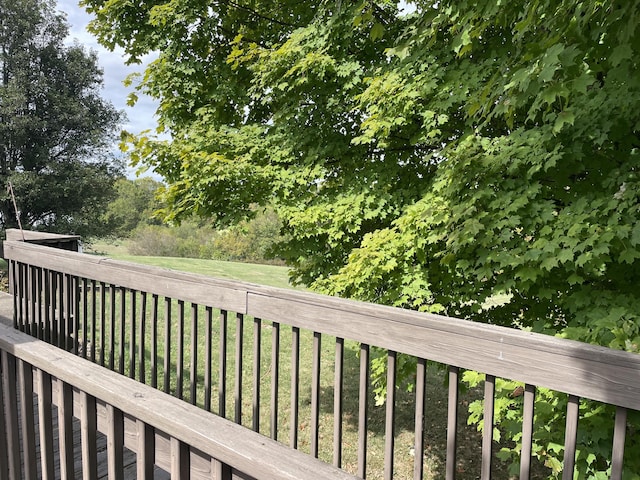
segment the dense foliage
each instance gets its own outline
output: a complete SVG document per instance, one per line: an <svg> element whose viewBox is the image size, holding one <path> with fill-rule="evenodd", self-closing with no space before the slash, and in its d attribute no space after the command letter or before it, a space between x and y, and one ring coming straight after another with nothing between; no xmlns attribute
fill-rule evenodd
<svg viewBox="0 0 640 480"><path fill-rule="evenodd" d="M194 219L185 220L178 225L158 225L143 221L128 235L128 251L135 255L182 257L264 264L283 264L282 260L275 257L274 246L281 239L280 232L281 222L272 210L257 212L256 217L225 229L215 229L210 222Z"/></svg>
<svg viewBox="0 0 640 480"><path fill-rule="evenodd" d="M120 238L128 237L136 228L145 225L161 224L155 216L156 211L160 210L162 203L156 198L156 194L163 184L149 177L133 179L121 178L114 183L115 197L107 206L103 215L103 220L109 227L109 236Z"/></svg>
<svg viewBox="0 0 640 480"><path fill-rule="evenodd" d="M424 1L411 2L416 11L404 14L395 0L338 1L142 1L138 3L84 0L88 10L97 17L92 28L106 45L122 45L133 61L152 49L162 54L145 72L140 89L160 99L160 127L172 133L172 143L144 135L126 138L134 160L153 167L167 180L168 217L215 214L218 223L235 222L251 213L251 204L274 202L290 240L281 247L298 280L330 293L545 332L634 352L640 348L640 301L636 286L640 280L640 0ZM603 451L610 448L610 415L585 402L581 422L582 434L577 468L584 474L607 476ZM535 420L545 427L536 438L535 453L556 473L561 469L563 424L541 406ZM508 439L519 438L506 425L518 411L498 400ZM542 390L538 404L562 404L562 398ZM628 457L627 474L640 473L639 460Z"/></svg>
<svg viewBox="0 0 640 480"><path fill-rule="evenodd" d="M5 228L18 226L13 204L4 187L9 181L13 185L23 226L27 228L86 235L104 233L101 211L113 194L113 182L121 172L121 165L108 155L120 117L113 106L101 99L102 71L98 68L96 55L77 44L65 45L68 29L64 16L55 12L55 4L48 0L0 0L0 182L3 186L0 193L0 224Z"/></svg>

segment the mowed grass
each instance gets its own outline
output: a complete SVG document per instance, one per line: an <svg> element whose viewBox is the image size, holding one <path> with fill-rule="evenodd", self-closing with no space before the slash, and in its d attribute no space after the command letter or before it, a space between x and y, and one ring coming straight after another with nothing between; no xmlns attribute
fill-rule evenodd
<svg viewBox="0 0 640 480"><path fill-rule="evenodd" d="M230 279L283 288L294 288L289 281L289 271L287 267L272 265L255 264L191 258L147 256L136 256L128 253L126 241L96 241L85 248L86 253L101 255L111 258L169 269L190 272L220 278Z"/></svg>
<svg viewBox="0 0 640 480"><path fill-rule="evenodd" d="M165 335L164 307L160 298L158 324L158 362L156 379L158 388L163 389L166 363L170 393L191 400L191 353L194 347L197 353L196 370L195 403L202 407L208 402L204 397L206 310L198 307L195 339L192 335L191 306L184 305L184 319L180 322L176 304L172 302L170 355L166 361L164 341ZM260 329L260 355L258 376L260 385L260 433L270 435L271 390L273 375L272 352L275 325L268 321L254 322L252 317L244 317L241 330L242 378L241 423L250 428L253 424L256 327ZM228 278L290 289L287 267L245 264L197 259L135 256L128 254L123 244L93 244L88 251L117 259L222 278ZM429 366L426 393L424 479L444 479L446 441L447 391L443 367L433 364ZM344 365L344 404L343 409L342 468L356 474L358 457L358 428L359 344L346 340L345 344ZM319 444L319 458L331 464L333 453L333 390L335 366L335 338L323 335L321 344ZM395 414L394 479L413 479L414 412L415 406L414 394L398 388ZM473 427L466 424L467 405L480 395L480 391L462 391L460 398L458 421L458 456L456 464L457 479L479 479L480 466L481 434ZM313 333L303 330L300 335L300 382L298 448L308 453L310 448ZM279 345L278 440L286 444L290 441L290 419L292 407L290 398L292 331L284 322L279 327L280 338ZM370 388L367 436L367 479L382 479L384 468L385 424L385 406L376 406ZM236 386L235 355L239 332L235 314L229 313L225 338L228 346L224 416L233 420L237 415L234 393ZM219 346L221 338L220 312L214 309L211 330L212 355L211 374L212 378L211 407L213 412L220 412ZM509 479L506 466L494 459L492 478ZM124 371L128 374L130 334L127 324L123 352ZM151 361L149 326L146 327L145 364ZM109 358L110 331L106 331L106 354ZM117 338L114 352L116 369L119 364ZM150 370L146 367L146 383L151 383ZM182 336L184 343L179 347L177 340ZM184 359L179 360L180 350Z"/></svg>

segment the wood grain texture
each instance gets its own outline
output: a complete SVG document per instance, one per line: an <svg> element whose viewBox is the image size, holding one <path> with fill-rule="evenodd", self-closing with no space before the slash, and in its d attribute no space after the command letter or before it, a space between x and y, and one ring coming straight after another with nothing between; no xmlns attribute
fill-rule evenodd
<svg viewBox="0 0 640 480"><path fill-rule="evenodd" d="M138 419L156 430L156 463L163 469L171 460L162 458L163 453L171 450L171 438L175 447L176 442L195 447L207 457L205 464L214 458L251 478L280 480L291 479L355 479L351 475L227 420L216 416L126 377L122 376L33 338L6 325L0 325L0 350L13 352L8 357L14 356L58 379L59 401L63 402L65 416L74 412L73 390L95 397L98 403L106 404L125 413L125 446L134 452L137 448ZM158 453L160 431L166 436L165 448ZM98 418L97 429L106 423ZM104 408L97 406L96 410L99 417ZM188 463L193 464L193 451ZM78 408L76 415L82 415Z"/></svg>
<svg viewBox="0 0 640 480"><path fill-rule="evenodd" d="M214 279L209 277L164 269L110 259L103 257L56 249L15 241L6 241L4 244L5 258L58 271L75 276L83 276L103 282L136 290L182 299L186 301L244 313L246 306L246 287L237 282Z"/></svg>
<svg viewBox="0 0 640 480"><path fill-rule="evenodd" d="M476 323L453 318L381 306L309 293L218 279L118 261L13 241L6 241L3 248L8 259L57 270L69 275L83 276L110 283L227 310L368 344L463 368L476 369L497 377L502 377L628 408L640 410L640 357L633 354L508 328Z"/></svg>

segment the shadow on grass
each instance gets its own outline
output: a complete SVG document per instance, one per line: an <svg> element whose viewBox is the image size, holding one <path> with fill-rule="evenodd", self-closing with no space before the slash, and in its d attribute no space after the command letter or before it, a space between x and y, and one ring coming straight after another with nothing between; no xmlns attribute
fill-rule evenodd
<svg viewBox="0 0 640 480"><path fill-rule="evenodd" d="M446 462L448 399L448 386L446 382L446 366L429 362L427 369L427 381L425 391L424 444L424 479L444 479ZM394 478L413 478L414 459L413 452L415 437L415 392L407 390L406 385L396 389L396 397L394 417ZM461 390L459 396L457 427L456 479L479 479L481 468L481 453L482 437L475 427L467 424L468 405L483 395L481 389ZM345 347L343 371L343 429L357 433L359 426L359 403L360 363L359 352L352 348ZM367 416L367 457L368 469L379 471L384 455L386 405L376 405L373 391L369 386ZM320 396L321 414L332 418L334 410L334 391L333 385L322 388ZM508 466L494 457L492 464L492 479L509 479ZM357 445L343 444L343 457L346 463L357 464ZM377 474L368 474L367 478L377 478ZM494 453L500 448L494 444Z"/></svg>

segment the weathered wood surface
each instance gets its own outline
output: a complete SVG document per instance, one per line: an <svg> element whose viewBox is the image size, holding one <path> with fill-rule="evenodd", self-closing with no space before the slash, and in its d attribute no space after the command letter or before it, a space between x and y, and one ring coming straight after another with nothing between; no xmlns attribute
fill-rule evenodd
<svg viewBox="0 0 640 480"><path fill-rule="evenodd" d="M363 343L466 369L479 370L493 376L506 378L632 409L640 410L640 356L568 340L501 327L476 323L448 317L410 311L296 291L261 286L248 283L214 279L200 275L178 272L59 250L8 240L5 244L5 255L9 259L99 281L248 315Z"/></svg>
<svg viewBox="0 0 640 480"><path fill-rule="evenodd" d="M189 471L189 478L216 478L215 471L221 469L218 461L238 472L237 478L274 479L354 479L349 474L249 430L168 395L47 344L5 325L0 325L0 349L23 362L34 367L35 371L43 371L57 379L53 384L71 385L74 390L72 408L75 416L87 418L94 414L84 406L82 398L95 397L95 423L88 427L108 435L113 425L107 410L113 408L123 412L123 430L124 446L135 453L139 447L138 433L141 422L155 429L155 463L167 471L184 474ZM54 390L52 398L64 398ZM33 379L43 378L38 373Z"/></svg>

